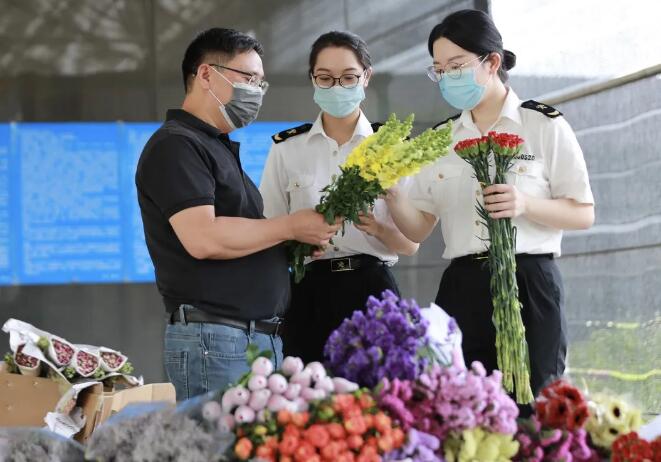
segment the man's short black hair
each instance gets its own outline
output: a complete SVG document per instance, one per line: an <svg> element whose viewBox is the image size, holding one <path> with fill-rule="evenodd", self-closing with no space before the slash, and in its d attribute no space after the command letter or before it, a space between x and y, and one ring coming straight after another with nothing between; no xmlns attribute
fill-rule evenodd
<svg viewBox="0 0 661 462"><path fill-rule="evenodd" d="M182 75L186 92L190 90L190 78L195 75L199 66L207 59L210 54L214 54L221 57L225 61L230 60L238 54L254 50L261 56L263 55L263 48L259 41L248 35L233 29L219 28L212 28L198 34L187 48L182 63Z"/></svg>

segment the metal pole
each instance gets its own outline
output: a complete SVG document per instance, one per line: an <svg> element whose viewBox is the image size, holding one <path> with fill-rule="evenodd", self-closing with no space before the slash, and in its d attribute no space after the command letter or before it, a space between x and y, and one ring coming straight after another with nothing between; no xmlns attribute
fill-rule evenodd
<svg viewBox="0 0 661 462"><path fill-rule="evenodd" d="M560 90L542 95L536 98L539 101L549 105L555 105L599 93L656 75L661 74L661 64L657 64L634 72L617 77L594 82L583 83Z"/></svg>

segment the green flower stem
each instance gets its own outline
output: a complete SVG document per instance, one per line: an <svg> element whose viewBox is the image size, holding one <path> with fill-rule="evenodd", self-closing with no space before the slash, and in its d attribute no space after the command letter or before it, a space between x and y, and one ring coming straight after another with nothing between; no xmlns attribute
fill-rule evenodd
<svg viewBox="0 0 661 462"><path fill-rule="evenodd" d="M497 365L503 376L503 386L510 393L514 392L516 401L522 404L534 401L530 385L530 370L528 350L523 322L521 316L521 306L516 275L516 231L509 218L493 220L483 205L478 202L477 211L489 233L489 256L488 260L491 274L490 288L494 310L492 319L496 332ZM477 155L463 158L473 167L477 180L483 188L495 184L505 184L507 171L512 167L512 160L516 153L512 153L508 156L496 154L493 156L496 170L493 182L489 174L490 156L490 149Z"/></svg>
<svg viewBox="0 0 661 462"><path fill-rule="evenodd" d="M343 217L346 221L354 223L359 222L359 212L367 213L369 209L373 207L377 198L385 192L377 180L368 181L361 177L358 167L341 168L341 174L333 178L332 183L322 190L323 194L320 203L316 207L316 211L323 215L328 224L334 224L336 217ZM295 283L301 282L305 274L305 258L311 255L316 247L309 244L292 241L288 243L289 253L289 262L294 274ZM344 234L344 223L342 231Z"/></svg>

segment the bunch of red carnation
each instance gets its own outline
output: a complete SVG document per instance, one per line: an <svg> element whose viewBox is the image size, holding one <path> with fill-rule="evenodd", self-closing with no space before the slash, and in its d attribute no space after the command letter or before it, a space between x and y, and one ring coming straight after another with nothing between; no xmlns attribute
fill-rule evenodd
<svg viewBox="0 0 661 462"><path fill-rule="evenodd" d="M498 133L493 131L488 133L491 149L497 154L511 157L515 155L524 143L524 140L516 134L502 133Z"/></svg>

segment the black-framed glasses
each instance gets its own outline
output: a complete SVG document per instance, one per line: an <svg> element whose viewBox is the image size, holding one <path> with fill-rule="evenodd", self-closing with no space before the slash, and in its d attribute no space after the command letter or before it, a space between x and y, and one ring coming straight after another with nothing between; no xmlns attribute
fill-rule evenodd
<svg viewBox="0 0 661 462"><path fill-rule="evenodd" d="M245 76L249 77L248 84L257 87L259 87L265 94L270 84L267 81L259 79L257 75L248 72L233 68L217 64L212 63L208 63L209 66L232 71Z"/></svg>
<svg viewBox="0 0 661 462"><path fill-rule="evenodd" d="M486 59L488 55L480 56L461 64L450 62L445 67L440 69L435 65L431 65L426 68L428 77L434 82L440 82L444 76L453 79L460 79L462 75L462 70L468 65L479 59L483 59L480 64Z"/></svg>
<svg viewBox="0 0 661 462"><path fill-rule="evenodd" d="M319 88L326 89L332 88L337 84L344 88L351 89L356 87L359 83L361 78L364 74L364 72L361 74L352 74L348 73L342 75L338 78L328 74L322 74L312 75L313 81Z"/></svg>

